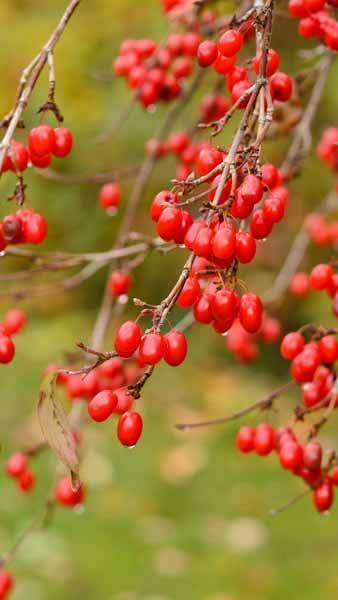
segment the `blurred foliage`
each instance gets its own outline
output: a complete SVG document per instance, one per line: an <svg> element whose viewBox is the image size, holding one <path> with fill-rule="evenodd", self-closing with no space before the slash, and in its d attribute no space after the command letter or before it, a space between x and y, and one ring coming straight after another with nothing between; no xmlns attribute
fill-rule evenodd
<svg viewBox="0 0 338 600"><path fill-rule="evenodd" d="M58 509L49 527L30 536L18 554L12 567L18 582L12 600L79 600L85 598L105 600L282 600L286 595L313 600L336 598L338 587L335 512L328 518L317 516L308 498L273 519L268 510L287 501L304 488L279 469L274 458L239 457L232 447L237 426L183 434L174 429L174 422L224 414L257 399L287 378L287 368L278 358L277 349L264 349L258 362L250 368L239 367L225 354L223 338L198 326L189 335L189 360L178 370L160 367L148 386L140 405L145 416L145 434L138 448L130 453L115 442L112 425L90 426L85 431L83 477L90 487L83 515ZM131 99L122 81L111 81L110 66L123 37L151 35L160 42L168 29L157 0L136 3L129 0L82 2L55 52L58 103L75 135L75 148L69 159L55 162L55 168L66 173L97 173L141 162L144 144L161 123L166 109L160 106L154 114L143 113L136 105L126 124L102 145L95 144L96 135L108 129ZM48 361L62 360L63 352L73 350L76 341L89 339L106 274L104 270L70 295L59 293L22 302L29 315L29 324L18 340L16 361L1 370L2 415L0 429L3 457L20 445L27 427L37 427L33 418L41 372ZM110 248L121 217L108 218L96 207L97 186L53 184L33 172L27 176L30 204L47 216L51 227L46 248L86 251ZM20 72L46 40L66 4L65 0L2 0L0 15L2 42L0 47L1 115L10 110ZM330 189L334 180L312 153L302 174L293 184L288 216L262 249L255 268L248 269L247 280L256 292L268 288L306 211L311 210ZM7 479L0 477L0 552L4 551L39 509L50 483L56 460L45 453L35 461L39 484L30 497L21 497ZM178 272L182 259L180 252L166 257L152 257L138 270L133 293L152 302L164 296ZM282 54L282 68L294 73L304 66L297 53L300 45L312 46L296 37L295 24L285 17L285 6L281 5L272 43ZM308 320L331 324L329 301L315 294L300 304L288 299L281 312L286 330ZM153 228L146 215L151 196L173 178L173 164L169 158L158 166L145 195L135 229L152 233ZM332 123L338 107L337 65L334 66L314 129L314 144L325 126ZM45 99L47 79L42 77L26 113L27 127L37 123L36 109ZM266 143L266 157L280 163L289 140ZM188 106L177 127L185 127L193 121L198 100ZM10 175L1 181L2 199L12 191L14 180ZM303 265L308 268L325 253L312 250ZM128 199L133 181L131 176L122 181L124 201ZM3 269L19 268L18 261L7 260ZM328 428L327 441L334 446L336 439ZM234 124L221 140L227 143ZM36 283L47 281L47 277L38 275ZM1 216L9 209L3 201Z"/></svg>

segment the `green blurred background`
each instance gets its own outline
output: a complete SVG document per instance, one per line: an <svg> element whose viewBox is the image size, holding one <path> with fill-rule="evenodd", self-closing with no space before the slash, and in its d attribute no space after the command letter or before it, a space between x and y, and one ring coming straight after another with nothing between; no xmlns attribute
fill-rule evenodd
<svg viewBox="0 0 338 600"><path fill-rule="evenodd" d="M313 509L309 498L273 518L268 511L286 502L303 489L302 484L277 467L276 458L240 457L233 447L238 424L185 434L174 429L175 422L227 414L261 397L288 377L287 366L278 359L278 348L263 348L255 366L241 367L226 353L223 338L198 325L189 334L189 359L180 370L159 367L140 401L145 423L144 435L136 450L129 452L118 445L112 424L85 429L82 476L89 489L83 514L58 509L49 527L31 534L10 566L18 582L12 600L248 600L280 600L284 597L334 600L338 594L336 509L328 516L319 516ZM159 42L168 30L157 0L136 3L130 0L101 0L97 2L83 1L56 50L57 100L75 136L74 152L64 161L55 160L53 167L71 175L109 171L141 162L144 143L156 131L166 112L162 106L149 115L136 106L126 124L103 144L95 144L95 136L108 128L131 98L122 81L111 81L111 64L123 37L152 35ZM62 360L64 352L72 351L79 340L88 341L106 276L104 270L74 292L26 299L22 304L30 318L26 329L18 338L16 360L1 370L1 438L3 459L37 428L34 414L41 373L47 362ZM96 204L98 186L55 184L32 172L27 175L29 202L49 218L50 232L45 248L77 251L105 250L111 246L121 217L108 218ZM2 0L0 14L1 35L0 58L0 113L5 114L11 107L19 74L45 41L64 8L65 0ZM293 183L288 216L263 249L246 278L255 292L268 289L304 213L314 207L333 186L333 177L319 163L314 153L307 161L304 173ZM19 494L7 477L0 477L0 554L5 551L27 523L40 510L55 469L55 458L43 453L33 465L39 477L35 491L27 497ZM179 253L162 258L152 257L137 271L132 294L153 302L164 296L179 271L183 256ZM328 299L318 293L300 304L288 299L280 314L286 330L311 320L330 325L332 321ZM282 53L282 68L294 73L304 66L297 54L299 41L294 23L282 15L286 7L280 4L272 45ZM155 171L138 216L136 230L154 233L146 212L152 195L169 183L175 164L167 158ZM333 123L338 107L337 65L333 67L314 129L315 143L326 125ZM27 127L38 122L34 111L45 99L47 80L42 77L26 113ZM281 163L288 139L265 144L266 157ZM177 128L193 124L197 99L183 113ZM278 424L296 397L278 402L281 412L267 416ZM335 426L323 431L322 440L329 447L338 447ZM3 200L12 190L14 180L10 174L0 182ZM303 266L307 268L328 252L311 250ZM7 259L1 263L1 270L19 269L24 263ZM131 177L122 180L123 197L126 202L133 182ZM33 280L39 285L51 279L40 275ZM252 415L244 423L257 423L259 416ZM2 302L0 317L11 304ZM226 12L234 10L232 4L222 3ZM226 144L234 124L222 138ZM4 200L0 216L9 211ZM109 349L113 325L105 346Z"/></svg>

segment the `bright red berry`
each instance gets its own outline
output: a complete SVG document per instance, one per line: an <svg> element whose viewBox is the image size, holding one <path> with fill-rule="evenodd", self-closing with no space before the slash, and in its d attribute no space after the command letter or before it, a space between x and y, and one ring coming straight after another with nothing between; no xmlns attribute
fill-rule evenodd
<svg viewBox="0 0 338 600"><path fill-rule="evenodd" d="M262 303L260 299L256 294L250 293L245 293L241 298L239 313L239 318L241 323L245 330L250 333L254 333L258 331L262 323L263 312L263 308Z"/></svg>
<svg viewBox="0 0 338 600"><path fill-rule="evenodd" d="M209 66L214 63L217 58L218 54L217 45L214 41L210 40L205 40L199 44L197 52L197 59L200 66L205 68Z"/></svg>
<svg viewBox="0 0 338 600"><path fill-rule="evenodd" d="M0 363L5 364L11 362L14 357L15 353L15 347L13 342L10 337L1 333L0 334Z"/></svg>
<svg viewBox="0 0 338 600"><path fill-rule="evenodd" d="M218 48L222 55L226 57L231 57L238 53L241 48L243 44L243 36L239 30L229 29L223 34L219 40L218 44Z"/></svg>
<svg viewBox="0 0 338 600"><path fill-rule="evenodd" d="M246 453L250 452L254 449L255 431L254 429L248 426L243 426L238 432L236 438L236 443L237 447L241 452Z"/></svg>
<svg viewBox="0 0 338 600"><path fill-rule="evenodd" d="M128 358L135 352L139 345L141 340L141 328L139 324L133 321L129 320L122 324L119 328L116 334L115 341L115 349L119 356L124 358Z"/></svg>
<svg viewBox="0 0 338 600"><path fill-rule="evenodd" d="M161 334L156 332L151 332L144 335L141 339L139 347L139 356L142 362L146 364L156 364L162 359L163 355L164 348L163 339Z"/></svg>
<svg viewBox="0 0 338 600"><path fill-rule="evenodd" d="M5 470L8 475L12 477L17 478L24 473L27 469L28 464L28 460L26 455L22 453L13 453L7 460L5 464Z"/></svg>
<svg viewBox="0 0 338 600"><path fill-rule="evenodd" d="M91 400L88 405L88 413L91 418L95 421L100 422L104 421L110 417L116 407L117 403L117 398L115 393L111 389L106 389L96 394Z"/></svg>
<svg viewBox="0 0 338 600"><path fill-rule="evenodd" d="M277 100L281 102L285 102L290 98L292 91L293 86L291 77L287 74L282 72L277 72L273 74L270 80L270 90L273 100Z"/></svg>
<svg viewBox="0 0 338 600"><path fill-rule="evenodd" d="M163 337L163 357L166 363L172 366L177 366L181 364L184 360L186 356L187 352L187 342L183 332L172 330Z"/></svg>
<svg viewBox="0 0 338 600"><path fill-rule="evenodd" d="M20 490L25 493L31 491L35 484L36 478L34 473L29 469L27 469L20 475L18 479L17 484Z"/></svg>
<svg viewBox="0 0 338 600"><path fill-rule="evenodd" d="M51 150L54 155L58 157L64 157L68 155L71 151L73 143L73 137L71 131L67 128L55 128L54 131L54 142L52 150Z"/></svg>
<svg viewBox="0 0 338 600"><path fill-rule="evenodd" d="M102 186L100 190L98 199L100 204L102 208L107 209L111 209L116 208L119 204L121 200L121 190L119 185L114 183L107 183Z"/></svg>
<svg viewBox="0 0 338 600"><path fill-rule="evenodd" d="M84 499L84 490L82 486L76 491L73 490L71 480L68 478L62 478L57 484L54 493L55 500L61 505L69 507L73 507L77 505L82 503Z"/></svg>
<svg viewBox="0 0 338 600"><path fill-rule="evenodd" d="M332 504L334 499L334 495L333 488L331 484L328 480L325 480L315 487L313 494L313 501L315 506L319 512L324 512L329 510Z"/></svg>
<svg viewBox="0 0 338 600"><path fill-rule="evenodd" d="M275 433L273 427L269 424L265 423L261 423L255 430L254 441L254 449L257 454L264 456L270 453L274 449L275 443Z"/></svg>
<svg viewBox="0 0 338 600"><path fill-rule="evenodd" d="M287 469L294 470L301 467L303 459L302 448L297 442L290 440L282 443L279 451L279 459L281 466Z"/></svg>
<svg viewBox="0 0 338 600"><path fill-rule="evenodd" d="M18 309L10 309L6 314L4 320L1 325L2 332L6 335L9 336L13 335L19 332L25 326L26 320L26 315L22 310Z"/></svg>
<svg viewBox="0 0 338 600"><path fill-rule="evenodd" d="M129 273L125 271L113 271L109 279L108 285L110 293L114 296L119 296L125 294L127 294L130 288L131 284L131 277Z"/></svg>
<svg viewBox="0 0 338 600"><path fill-rule="evenodd" d="M131 447L135 446L139 439L141 435L143 427L143 422L140 413L128 411L123 414L120 418L118 423L117 432L118 438L121 443L125 446Z"/></svg>
<svg viewBox="0 0 338 600"><path fill-rule="evenodd" d="M43 156L51 153L53 150L55 142L55 136L54 129L47 125L40 125L30 131L28 138L28 143L29 149L31 153L37 156Z"/></svg>

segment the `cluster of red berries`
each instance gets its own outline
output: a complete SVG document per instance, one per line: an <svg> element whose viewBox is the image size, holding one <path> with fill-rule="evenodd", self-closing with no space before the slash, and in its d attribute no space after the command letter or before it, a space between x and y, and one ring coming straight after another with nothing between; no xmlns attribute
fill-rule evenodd
<svg viewBox="0 0 338 600"><path fill-rule="evenodd" d="M137 98L143 107L146 108L160 101L172 101L181 93L181 81L190 76L194 66L193 59L196 55L201 36L197 33L192 32L184 34L176 33L169 35L165 45L159 48L153 40L148 38L140 39L127 39L122 42L118 55L113 64L113 71L116 75L126 77L129 86L135 90Z"/></svg>
<svg viewBox="0 0 338 600"><path fill-rule="evenodd" d="M43 242L47 236L48 228L47 221L42 215L27 208L20 208L16 213L5 216L0 223L0 251L2 251L10 244L39 244Z"/></svg>
<svg viewBox="0 0 338 600"><path fill-rule="evenodd" d="M4 320L0 324L0 363L5 364L11 362L15 354L15 346L11 337L20 332L25 325L26 321L26 315L22 310L16 309L11 309L6 314Z"/></svg>
<svg viewBox="0 0 338 600"><path fill-rule="evenodd" d="M11 591L12 590L14 585L14 581L13 577L10 572L4 569L0 569L0 599L2 600L8 597L8 595Z"/></svg>
<svg viewBox="0 0 338 600"><path fill-rule="evenodd" d="M26 493L31 491L34 486L35 482L35 475L28 465L28 458L26 454L18 452L11 455L8 459L5 464L5 471L8 476L15 479L18 487L22 492Z"/></svg>
<svg viewBox="0 0 338 600"><path fill-rule="evenodd" d="M317 147L317 154L320 159L324 162L332 169L337 172L338 168L338 127L330 127L325 130L319 143Z"/></svg>
<svg viewBox="0 0 338 600"><path fill-rule="evenodd" d="M139 364L143 366L156 364L163 359L169 366L178 366L184 361L187 351L187 346L186 339L183 333L179 331L173 330L164 335L156 331L149 331L142 335L142 331L140 325L134 321L125 321L119 328L116 333L114 345L116 351L121 358L131 358L137 351L137 360Z"/></svg>
<svg viewBox="0 0 338 600"><path fill-rule="evenodd" d="M269 423L261 423L255 428L245 426L240 429L236 438L236 444L239 450L244 453L255 452L261 456L266 456L275 450L278 454L280 465L302 479L313 489L313 503L319 512L329 511L334 499L334 491L333 486L338 486L338 468L334 467L329 473L322 467L322 447L318 441L311 441L303 446L297 440L293 431L289 428L282 427L275 430Z"/></svg>
<svg viewBox="0 0 338 600"><path fill-rule="evenodd" d="M222 220L215 216L208 226L203 220L194 221L189 212L178 207L180 196L165 190L156 195L151 205L150 216L157 224L157 232L162 239L184 245L198 255L209 259L223 268L235 258L242 263L251 262L255 255L256 249L255 239L264 239L272 232L273 226L283 218L288 200L288 190L282 184L282 177L278 168L268 163L263 165L260 176L252 174L238 175L234 192L232 190L232 178L228 178L223 187L219 197L218 206L225 205L232 220ZM222 168L226 154L205 143L196 158L195 167L198 176L210 181L209 200L213 203L221 175L216 173ZM250 231L239 231L233 219L245 219L251 216L249 225Z"/></svg>
<svg viewBox="0 0 338 600"><path fill-rule="evenodd" d="M100 188L98 196L98 202L101 208L102 208L110 215L115 215L117 211L117 207L119 206L121 199L121 189L119 185L115 183L106 183Z"/></svg>
<svg viewBox="0 0 338 600"><path fill-rule="evenodd" d="M69 154L72 148L73 142L72 132L66 128L53 128L47 125L40 125L29 131L27 147L19 141L13 140L11 141L9 150L5 157L2 167L3 172L10 170L14 172L24 172L28 166L35 166L39 168L46 168L51 164L52 156L63 158Z"/></svg>
<svg viewBox="0 0 338 600"><path fill-rule="evenodd" d="M276 343L280 338L282 334L282 328L279 320L271 317L264 313L261 326L259 330L256 334L250 334L242 325L240 321L236 319L230 329L226 338L226 346L231 353L241 362L248 363L253 362L257 357L259 353L259 347L258 342L270 343Z"/></svg>
<svg viewBox="0 0 338 600"><path fill-rule="evenodd" d="M320 291L326 291L329 297L333 298L332 309L335 316L338 316L338 275L329 264L322 263L315 266L309 275L303 272L298 272L293 277L289 288L291 293L295 296L299 298L305 297L311 290Z"/></svg>
<svg viewBox="0 0 338 600"><path fill-rule="evenodd" d="M288 6L288 10L291 15L299 19L298 31L301 36L307 38L317 38L331 50L338 51L338 23L336 19L332 17L329 11L329 6L337 7L337 0L311 0L290 0Z"/></svg>
<svg viewBox="0 0 338 600"><path fill-rule="evenodd" d="M338 341L336 335L330 334L324 335L318 340L312 339L306 343L304 336L298 330L285 335L282 341L280 350L283 358L291 361L291 376L301 386L302 392L301 402L308 408L316 405L320 402L325 402L325 398L329 396L335 380L335 375L333 371L333 365L338 358Z"/></svg>
<svg viewBox="0 0 338 600"><path fill-rule="evenodd" d="M141 375L145 362L138 352L134 357L132 352L128 357L131 361L123 361L117 357L107 360L98 367L85 375L79 374L69 375L61 370L58 371L57 383L65 386L67 397L73 401L77 399L88 399L88 414L95 422L102 422L113 416L118 416L117 437L124 446L134 446L142 433L142 419L138 412L131 411L134 401L134 396L128 392L128 386L133 385ZM51 365L45 370L45 374L61 368L56 365Z"/></svg>
<svg viewBox="0 0 338 600"><path fill-rule="evenodd" d="M221 36L217 42L212 40L205 40L200 43L197 53L197 58L201 67L207 67L212 66L217 73L226 77L226 84L231 96L232 105L236 103L244 96L242 100L239 104L239 108L245 108L249 100L250 93L248 91L252 87L252 83L249 78L249 73L247 69L236 65L236 57L243 45L245 37L240 30L228 29ZM278 70L280 60L278 53L271 48L268 53L266 74L269 79L269 87L272 99L282 102L286 102L290 98L292 91L292 78L287 74ZM260 74L261 62L261 56L259 55L252 60L252 70L258 75Z"/></svg>
<svg viewBox="0 0 338 600"><path fill-rule="evenodd" d="M313 213L307 216L305 220L305 228L313 243L318 246L323 246L330 245L334 246L338 244L338 220L329 221L322 215Z"/></svg>

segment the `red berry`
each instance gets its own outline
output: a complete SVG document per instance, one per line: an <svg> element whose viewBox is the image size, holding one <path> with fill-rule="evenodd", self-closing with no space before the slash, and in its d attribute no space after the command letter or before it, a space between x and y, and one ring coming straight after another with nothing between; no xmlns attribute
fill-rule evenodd
<svg viewBox="0 0 338 600"><path fill-rule="evenodd" d="M218 74L224 75L228 74L234 67L235 66L236 58L235 56L230 57L226 57L224 56L220 53L219 52L216 60L213 65L213 67Z"/></svg>
<svg viewBox="0 0 338 600"><path fill-rule="evenodd" d="M226 260L230 260L234 256L236 247L236 231L234 226L230 223L226 223L221 226L215 234L212 244L212 251L214 256L220 259Z"/></svg>
<svg viewBox="0 0 338 600"><path fill-rule="evenodd" d="M289 332L283 339L281 345L280 351L283 358L290 360L294 359L303 349L304 345L304 338L300 333L296 332Z"/></svg>
<svg viewBox="0 0 338 600"><path fill-rule="evenodd" d="M235 253L237 258L239 262L244 264L252 261L256 253L256 244L255 240L253 236L250 232L242 231L236 232L236 244Z"/></svg>
<svg viewBox="0 0 338 600"><path fill-rule="evenodd" d="M14 357L15 353L15 347L13 342L10 337L1 333L0 334L0 363L5 364L11 362Z"/></svg>
<svg viewBox="0 0 338 600"><path fill-rule="evenodd" d="M204 324L208 324L212 322L213 318L211 307L211 298L205 293L203 293L194 305L193 312L195 320L199 322Z"/></svg>
<svg viewBox="0 0 338 600"><path fill-rule="evenodd" d="M263 215L266 220L267 221L273 224L279 222L283 218L285 210L285 202L279 196L271 195L266 197L263 204Z"/></svg>
<svg viewBox="0 0 338 600"><path fill-rule="evenodd" d="M178 154L182 153L187 147L189 143L189 136L184 132L175 132L169 137L168 142L168 146L171 152Z"/></svg>
<svg viewBox="0 0 338 600"><path fill-rule="evenodd" d="M108 284L109 290L112 296L119 296L125 294L127 294L130 288L131 284L131 277L129 273L124 271L113 271L110 277Z"/></svg>
<svg viewBox="0 0 338 600"><path fill-rule="evenodd" d="M325 480L315 487L313 494L313 501L315 506L319 512L329 511L334 499L334 495L333 488L331 484L328 480Z"/></svg>
<svg viewBox="0 0 338 600"><path fill-rule="evenodd" d="M26 455L22 453L13 453L7 460L5 466L5 470L8 475L12 477L17 478L21 476L27 469L28 464L28 460Z"/></svg>
<svg viewBox="0 0 338 600"><path fill-rule="evenodd" d="M273 74L270 80L270 90L273 100L277 100L281 102L285 102L290 98L292 91L293 86L291 77L287 74L282 72L277 72Z"/></svg>
<svg viewBox="0 0 338 600"><path fill-rule="evenodd" d="M332 266L325 264L318 264L313 268L311 272L309 281L312 288L318 290L322 290L328 287L330 283L331 278L333 274Z"/></svg>
<svg viewBox="0 0 338 600"><path fill-rule="evenodd" d="M135 446L139 439L141 435L143 427L142 417L139 413L135 412L128 411L123 414L120 418L118 423L117 432L118 438L121 443L125 446L131 447Z"/></svg>
<svg viewBox="0 0 338 600"><path fill-rule="evenodd" d="M207 226L201 228L198 232L196 236L192 247L193 251L197 256L206 258L210 257L212 250L212 244L214 236L212 229Z"/></svg>
<svg viewBox="0 0 338 600"><path fill-rule="evenodd" d="M226 57L231 57L238 53L241 48L243 44L243 36L239 30L229 29L222 35L218 43L218 47L220 52Z"/></svg>
<svg viewBox="0 0 338 600"><path fill-rule="evenodd" d="M198 48L200 43L200 35L196 32L189 32L184 35L183 40L183 45L184 53L188 55L193 57L197 55Z"/></svg>
<svg viewBox="0 0 338 600"><path fill-rule="evenodd" d="M287 469L294 470L302 466L303 457L302 450L301 446L296 442L291 440L289 441L285 441L285 443L282 443L279 452L279 459L281 466Z"/></svg>
<svg viewBox="0 0 338 600"><path fill-rule="evenodd" d="M183 333L179 331L172 330L163 337L163 357L166 363L172 366L177 366L181 364L184 360L186 356L187 352L187 344L186 339Z"/></svg>
<svg viewBox="0 0 338 600"><path fill-rule="evenodd" d="M237 447L241 452L246 453L251 452L254 448L255 430L248 426L243 426L238 432L236 438L236 443Z"/></svg>
<svg viewBox="0 0 338 600"><path fill-rule="evenodd" d="M10 591L13 587L14 583L13 577L12 577L11 573L5 570L0 570L0 597L1 599L5 599Z"/></svg>
<svg viewBox="0 0 338 600"><path fill-rule="evenodd" d="M43 242L47 236L48 228L47 222L45 218L41 215L37 213L33 213L24 220L22 229L23 229L24 242L34 244L39 244Z"/></svg>
<svg viewBox="0 0 338 600"><path fill-rule="evenodd" d="M338 341L335 335L326 335L320 339L318 344L318 348L320 355L322 363L331 363L335 362L338 358Z"/></svg>
<svg viewBox="0 0 338 600"><path fill-rule="evenodd" d="M88 405L88 413L91 418L95 421L100 422L104 421L110 417L116 407L117 403L117 398L115 394L112 390L106 389L96 394L91 400Z"/></svg>
<svg viewBox="0 0 338 600"><path fill-rule="evenodd" d="M218 52L217 45L214 41L210 40L205 40L199 44L197 52L197 59L200 66L204 68L209 66L214 63L217 58Z"/></svg>
<svg viewBox="0 0 338 600"><path fill-rule="evenodd" d="M12 140L10 144L11 163L12 163L10 168L14 171L22 172L27 168L29 157L28 151L24 145L19 142Z"/></svg>
<svg viewBox="0 0 338 600"><path fill-rule="evenodd" d="M55 142L55 136L54 129L47 125L40 125L30 131L28 138L28 143L29 149L31 153L37 156L44 156L51 153L53 150Z"/></svg>
<svg viewBox="0 0 338 600"><path fill-rule="evenodd" d="M176 304L181 307L188 307L193 305L200 293L200 286L197 278L190 276L186 281L176 301Z"/></svg>
<svg viewBox="0 0 338 600"><path fill-rule="evenodd" d="M266 423L262 423L255 429L254 442L254 449L257 454L264 456L270 453L274 449L275 445L275 434L274 430L272 426Z"/></svg>
<svg viewBox="0 0 338 600"><path fill-rule="evenodd" d="M320 470L321 466L322 454L322 449L320 443L313 441L315 442L309 442L303 449L303 463L305 467L311 471L316 471Z"/></svg>
<svg viewBox="0 0 338 600"><path fill-rule="evenodd" d="M198 176L202 176L206 175L212 171L223 161L223 157L222 153L213 147L207 147L201 149L197 158L196 163L196 169Z"/></svg>
<svg viewBox="0 0 338 600"><path fill-rule="evenodd" d="M119 184L109 183L105 183L101 188L99 192L99 196L98 200L102 208L106 209L115 208L120 203L121 197L121 192Z"/></svg>
<svg viewBox="0 0 338 600"><path fill-rule="evenodd" d="M270 189L274 188L277 185L278 181L278 170L273 164L267 163L262 166L262 178L263 184L269 188Z"/></svg>
<svg viewBox="0 0 338 600"><path fill-rule="evenodd" d="M263 309L262 303L260 299L256 294L250 293L245 293L241 298L239 313L239 318L241 323L245 330L250 333L254 333L258 331L262 323Z"/></svg>
<svg viewBox="0 0 338 600"><path fill-rule="evenodd" d="M126 412L127 411L129 411L133 404L134 400L133 396L129 394L127 388L122 387L114 390L117 400L117 404L113 412L116 414L122 414Z"/></svg>
<svg viewBox="0 0 338 600"><path fill-rule="evenodd" d="M31 490L34 486L36 478L34 473L29 469L28 469L22 473L19 477L17 483L20 490L25 493L31 491Z"/></svg>
<svg viewBox="0 0 338 600"><path fill-rule="evenodd" d="M3 322L1 326L2 333L8 336L14 335L20 331L25 326L26 320L26 315L22 310L18 309L10 309L6 314Z"/></svg>
<svg viewBox="0 0 338 600"><path fill-rule="evenodd" d="M263 210L264 209L256 209L251 218L250 227L251 232L255 239L264 239L271 233L273 225L271 221L267 219Z"/></svg>
<svg viewBox="0 0 338 600"><path fill-rule="evenodd" d="M166 207L161 213L157 223L157 231L159 236L164 240L169 241L173 239L175 235L178 231L181 225L182 221L182 212L179 208L171 207Z"/></svg>
<svg viewBox="0 0 338 600"><path fill-rule="evenodd" d="M244 96L240 103L238 104L238 108L244 109L247 105L249 100L249 95L245 94L253 85L247 80L241 80L233 85L231 92L231 100L232 104L236 103Z"/></svg>
<svg viewBox="0 0 338 600"><path fill-rule="evenodd" d="M54 131L54 142L52 150L51 150L54 155L58 157L64 157L68 155L71 151L73 143L73 138L72 134L70 130L66 128L56 128Z"/></svg>
<svg viewBox="0 0 338 600"><path fill-rule="evenodd" d="M118 330L116 334L115 341L115 349L119 356L125 358L129 358L135 352L139 345L141 340L141 329L138 323L129 320L122 324Z"/></svg>
<svg viewBox="0 0 338 600"><path fill-rule="evenodd" d="M151 332L144 335L140 341L139 350L139 356L142 362L146 364L156 364L162 359L163 355L164 348L163 339L161 334L156 332Z"/></svg>
<svg viewBox="0 0 338 600"><path fill-rule="evenodd" d="M171 192L167 190L165 190L158 193L153 200L150 209L150 216L153 221L157 222L164 209L166 208L168 204L175 204L178 200L176 195Z"/></svg>
<svg viewBox="0 0 338 600"><path fill-rule="evenodd" d="M50 153L41 156L37 155L30 151L29 153L29 157L32 164L32 165L42 169L47 167L50 166L52 159L52 154Z"/></svg>
<svg viewBox="0 0 338 600"><path fill-rule="evenodd" d="M76 491L73 490L70 478L62 478L57 484L54 493L55 500L60 504L64 506L71 507L75 506L82 503L84 498L84 491L82 486Z"/></svg>
<svg viewBox="0 0 338 600"><path fill-rule="evenodd" d="M250 174L245 176L241 185L240 190L242 197L244 201L252 204L257 203L261 200L263 193L263 187L261 182L259 178L254 175Z"/></svg>
<svg viewBox="0 0 338 600"><path fill-rule="evenodd" d="M274 50L271 47L268 52L268 55L266 69L266 74L262 74L268 77L274 74L277 70L279 66L280 59L279 58L279 54ZM252 66L254 71L258 75L260 74L261 62L261 54L258 54L253 60Z"/></svg>
<svg viewBox="0 0 338 600"><path fill-rule="evenodd" d="M229 319L234 319L238 311L239 303L239 299L237 295L234 291L224 288L216 292L212 299L211 307L214 318L219 321L225 321Z"/></svg>
<svg viewBox="0 0 338 600"><path fill-rule="evenodd" d="M289 290L292 295L298 298L302 298L306 296L310 290L309 278L307 274L303 272L297 272L293 277L290 283Z"/></svg>

